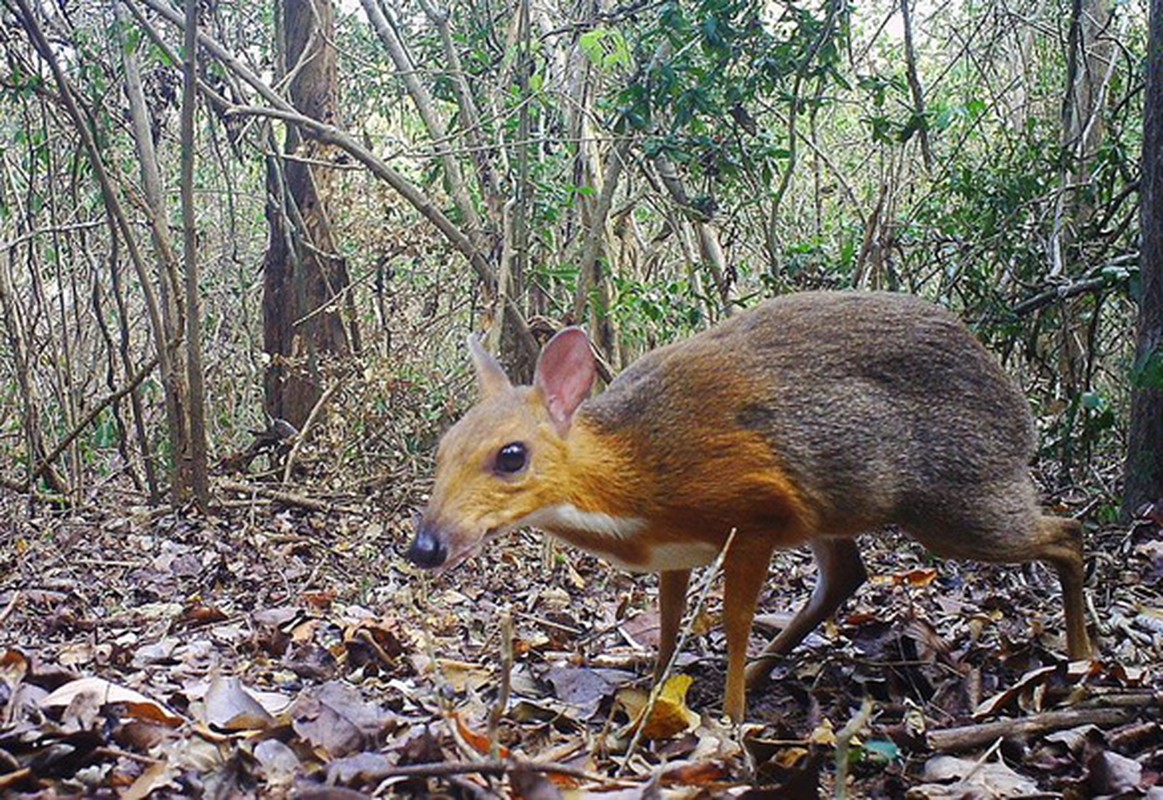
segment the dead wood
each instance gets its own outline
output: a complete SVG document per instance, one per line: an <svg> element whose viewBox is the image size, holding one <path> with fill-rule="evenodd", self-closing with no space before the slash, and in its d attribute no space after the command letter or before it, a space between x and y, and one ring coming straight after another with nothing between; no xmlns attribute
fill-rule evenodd
<svg viewBox="0 0 1163 800"><path fill-rule="evenodd" d="M1106 707L1102 708L1079 708L1046 712L1028 717L1009 719L930 732L927 737L929 745L933 750L941 752L959 752L983 746L1000 738L1026 737L1086 725L1108 728L1130 721L1135 715L1133 709Z"/></svg>

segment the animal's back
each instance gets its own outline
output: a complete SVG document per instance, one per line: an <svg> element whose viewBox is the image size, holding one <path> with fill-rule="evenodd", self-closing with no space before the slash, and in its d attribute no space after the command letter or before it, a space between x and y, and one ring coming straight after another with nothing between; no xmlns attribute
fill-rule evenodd
<svg viewBox="0 0 1163 800"><path fill-rule="evenodd" d="M882 293L808 292L775 299L688 340L652 352L633 364L601 395L583 408L600 429L625 436L661 477L660 498L691 489L683 482L710 461L727 482L737 443L761 441L775 468L791 479L816 517L816 526L837 533L853 533L867 526L934 516L947 507L973 503L981 488L1020 483L1034 446L1033 423L1024 397L971 332L951 314L915 297ZM754 447L738 448L738 458L753 458Z"/></svg>

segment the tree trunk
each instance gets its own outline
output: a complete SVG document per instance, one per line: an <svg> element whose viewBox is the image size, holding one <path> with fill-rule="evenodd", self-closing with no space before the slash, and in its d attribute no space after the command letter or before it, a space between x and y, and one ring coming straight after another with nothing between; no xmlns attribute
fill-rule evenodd
<svg viewBox="0 0 1163 800"><path fill-rule="evenodd" d="M170 236L166 205L166 194L142 83L137 52L123 40L123 64L125 71L125 88L135 149L139 162L142 189L146 201L147 213L157 264L157 280L161 329L157 332L159 352L163 351L162 370L169 437L173 458L170 493L173 505L180 506L188 500L192 485L189 452L189 401L188 368L181 342L185 332L185 309L178 273L178 262ZM118 8L119 19L124 22L123 11Z"/></svg>
<svg viewBox="0 0 1163 800"><path fill-rule="evenodd" d="M185 0L185 14L186 28L184 33L183 90L181 113L181 203L183 220L186 318L186 356L188 395L189 471L190 486L199 507L205 510L210 503L207 436L205 421L205 389L202 353L201 308L196 240L197 235L194 193L194 124L196 105L197 0Z"/></svg>
<svg viewBox="0 0 1163 800"><path fill-rule="evenodd" d="M1129 517L1144 503L1163 500L1163 158L1160 154L1163 143L1163 0L1153 0L1150 11L1147 82L1146 86L1140 191L1141 257L1141 285L1136 356L1131 383L1131 416L1125 474L1123 514Z"/></svg>
<svg viewBox="0 0 1163 800"><path fill-rule="evenodd" d="M359 349L358 329L353 317L348 328L343 313L349 302L342 296L349 284L345 260L337 256L326 204L332 181L331 171L316 164L327 159L330 148L311 138L310 132L288 123L284 152L298 157L288 160L273 157L268 160L266 215L271 233L264 264L264 347L271 359L265 377L266 411L300 428L323 393L326 372L337 370L327 359L346 356ZM281 18L285 73L295 75L288 86L292 103L305 116L332 125L337 117L337 75L333 11L330 0L286 0Z"/></svg>

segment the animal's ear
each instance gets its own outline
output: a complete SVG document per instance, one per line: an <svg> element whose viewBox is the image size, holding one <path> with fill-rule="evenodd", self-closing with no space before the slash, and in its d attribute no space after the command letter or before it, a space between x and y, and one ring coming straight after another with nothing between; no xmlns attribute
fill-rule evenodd
<svg viewBox="0 0 1163 800"><path fill-rule="evenodd" d="M563 434L568 428L578 407L589 395L596 377L596 362L587 336L579 327L569 327L557 333L542 350L537 363L534 379L534 386L540 389L544 395L550 415Z"/></svg>
<svg viewBox="0 0 1163 800"><path fill-rule="evenodd" d="M475 334L470 334L467 343L476 372L482 398L487 398L495 395L511 387L509 379L498 361L484 349L481 337Z"/></svg>

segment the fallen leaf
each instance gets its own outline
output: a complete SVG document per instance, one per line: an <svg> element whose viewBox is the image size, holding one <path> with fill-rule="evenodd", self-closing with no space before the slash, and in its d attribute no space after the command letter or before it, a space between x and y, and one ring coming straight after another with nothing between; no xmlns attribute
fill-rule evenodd
<svg viewBox="0 0 1163 800"><path fill-rule="evenodd" d="M952 756L940 755L928 760L924 769L924 779L931 782L912 787L906 794L908 800L988 800L994 798L1010 798L1036 794L1040 791L1036 782L1017 773L1003 763L995 762L982 763L975 760L957 758Z"/></svg>
<svg viewBox="0 0 1163 800"><path fill-rule="evenodd" d="M1057 666L1047 666L1027 672L1013 685L993 697L982 702L973 713L973 718L979 720L996 714L1016 701L1022 695L1031 691L1036 687L1042 684L1057 671Z"/></svg>
<svg viewBox="0 0 1163 800"><path fill-rule="evenodd" d="M809 743L830 747L834 746L836 742L836 738L834 728L831 720L825 718L812 732L809 737Z"/></svg>
<svg viewBox="0 0 1163 800"><path fill-rule="evenodd" d="M1143 766L1135 760L1110 751L1104 751L1095 755L1087 764L1090 774L1088 785L1095 795L1130 795L1138 790L1143 780Z"/></svg>
<svg viewBox="0 0 1163 800"><path fill-rule="evenodd" d="M261 767L266 778L274 784L289 784L302 764L293 749L277 739L265 739L256 745L253 752L255 759Z"/></svg>
<svg viewBox="0 0 1163 800"><path fill-rule="evenodd" d="M358 751L396 725L396 716L375 705L364 701L356 688L333 680L301 696L287 712L292 718L293 730L312 746L320 748L332 757L340 757Z"/></svg>
<svg viewBox="0 0 1163 800"><path fill-rule="evenodd" d="M30 661L21 651L14 649L9 649L0 656L0 684L4 688L4 697L9 697L14 694L17 688L28 674L30 666Z"/></svg>
<svg viewBox="0 0 1163 800"><path fill-rule="evenodd" d="M338 759L329 764L327 770L328 781L350 786L355 786L378 781L391 770L393 764L387 757L379 753L362 752Z"/></svg>
<svg viewBox="0 0 1163 800"><path fill-rule="evenodd" d="M643 737L648 740L659 740L668 739L697 726L699 718L685 703L686 695L694 679L687 675L674 675L664 685L654 705L649 718L643 721L649 700L649 692L634 688L627 688L617 692L617 698L632 720L627 730L632 731L641 725Z"/></svg>
<svg viewBox="0 0 1163 800"><path fill-rule="evenodd" d="M557 785L544 774L531 769L516 768L509 773L509 781L515 797L521 800L562 800L563 796Z"/></svg>
<svg viewBox="0 0 1163 800"><path fill-rule="evenodd" d="M199 603L195 603L183 609L170 627L171 632L186 628L195 628L200 627L224 621L229 618L224 612L217 608Z"/></svg>
<svg viewBox="0 0 1163 800"><path fill-rule="evenodd" d="M92 694L101 707L112 705L119 705L125 708L128 716L140 719L156 721L175 727L182 724L183 718L159 702L127 687L119 686L99 677L91 676L71 681L58 688L41 701L41 708L68 707L80 694Z"/></svg>
<svg viewBox="0 0 1163 800"><path fill-rule="evenodd" d="M933 583L939 573L935 568L919 568L900 573L895 573L891 578L893 585L907 585L913 587L926 587Z"/></svg>
<svg viewBox="0 0 1163 800"><path fill-rule="evenodd" d="M274 718L254 697L249 694L237 677L214 676L205 696L206 722L219 730L235 732L240 731L263 730L274 724Z"/></svg>
<svg viewBox="0 0 1163 800"><path fill-rule="evenodd" d="M596 712L602 700L613 692L613 686L597 671L582 667L553 667L545 674L545 678L553 685L555 696L562 702L581 707L583 717L587 718Z"/></svg>
<svg viewBox="0 0 1163 800"><path fill-rule="evenodd" d="M447 659L437 659L440 673L456 692L463 692L470 689L476 689L492 681L492 669L471 663Z"/></svg>
<svg viewBox="0 0 1163 800"><path fill-rule="evenodd" d="M155 791L170 783L178 773L167 761L150 764L138 777L121 795L122 800L143 800Z"/></svg>
<svg viewBox="0 0 1163 800"><path fill-rule="evenodd" d="M724 780L729 777L729 772L721 762L689 760L691 761L673 762L666 765L661 774L661 784L671 786L702 786Z"/></svg>
<svg viewBox="0 0 1163 800"><path fill-rule="evenodd" d="M479 753L486 756L492 756L492 743L488 736L471 729L460 714L453 712L452 716L459 734L463 740ZM501 758L508 758L509 750L501 745L498 749L498 753Z"/></svg>

